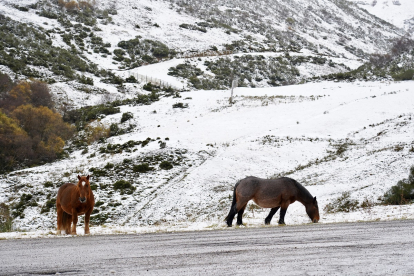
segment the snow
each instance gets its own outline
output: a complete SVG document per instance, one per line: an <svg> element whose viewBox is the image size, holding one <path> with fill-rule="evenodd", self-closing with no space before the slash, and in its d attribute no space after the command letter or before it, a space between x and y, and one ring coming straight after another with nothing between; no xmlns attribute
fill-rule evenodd
<svg viewBox="0 0 414 276"><path fill-rule="evenodd" d="M10 190L15 189L18 194L42 190L44 182L49 180L73 182L77 174L89 174L92 167L102 167L109 162L117 164L126 159L137 159L148 154L170 154L176 151L185 152L185 157L191 164L141 177L135 184L140 190L124 200L123 205L112 211L120 215L101 226L91 227L91 235L217 229L226 227L223 220L229 210L234 184L240 179L250 175L266 178L285 175L296 179L318 198L321 215L320 223L404 219L414 219L414 205L396 206L381 206L378 199L396 182L407 177L409 167L414 164L413 139L414 122L413 117L414 100L413 81L400 82L357 82L351 83L325 82L270 88L235 88L234 93L235 104L229 105L230 91L199 91L181 92L181 98L165 97L149 106L121 106L121 113L104 117L98 122L107 126L119 122L123 112L131 112L135 116L129 123L137 125L131 133L109 138L107 142L121 144L131 140L144 140L148 137L169 138L166 149L160 149L156 142L130 153L97 155L93 157L82 155L80 150L73 152L69 158L50 164L14 172L0 177L0 203L13 200ZM164 1L140 0L121 0L117 1L101 1L104 7L116 6L118 14L113 16L114 24L98 25L103 31L96 33L111 44L111 52L120 40L130 39L138 35L164 42L170 47L185 52L194 49L208 49L213 45L222 45L240 39L240 34L225 34L222 29L209 29L206 34L179 28L181 23L194 24L199 19L171 10ZM39 214L44 201L36 207L27 207L24 218L15 220L18 232L0 233L0 238L55 237L55 213ZM126 98L142 91L131 85L127 94L123 94L114 87L94 80L95 86L107 92L99 94L82 94L69 83L52 84L52 92L61 100L71 101L76 107L101 103L112 97ZM187 87L187 81L167 75L168 68L183 63L187 59L175 59L126 71L118 71L117 65L98 55L92 54L87 57L103 68L113 70L122 77L137 74L161 80L179 88ZM370 12L402 28L404 20L409 19L413 6L409 0L401 0L401 6L390 5L391 1L379 1L376 6L362 5ZM378 205L346 213L329 214L323 211L324 207L344 192L350 192L352 198L361 202L366 199ZM41 25L46 29L56 27L51 23L44 25L49 19L36 15L34 11L22 12L10 6L16 1L0 0L0 12L16 20ZM328 58L354 69L363 63L330 40L322 40L303 33L311 42L329 48L343 55ZM301 203L295 203L290 206L285 221L289 226L310 222ZM248 205L244 220L247 226L261 226L269 211ZM332 73L334 69L307 65L299 68L301 75L312 76ZM96 200L121 201L120 194L107 195L105 190L97 190ZM188 59L202 69L204 61L215 57ZM347 145L344 154L335 154L337 144ZM89 153L98 152L102 144L93 144L88 147ZM375 45L366 44L360 47L368 52L375 52ZM187 103L189 107L184 109L171 108L177 102ZM282 53L255 53L268 57L282 55ZM300 55L317 55L305 48ZM19 1L23 7L37 1ZM81 236L83 232L81 221L77 231ZM59 40L52 42L63 47L63 42ZM101 184L112 184L104 179ZM260 35L250 34L260 40ZM154 27L155 22L162 28Z"/></svg>
<svg viewBox="0 0 414 276"><path fill-rule="evenodd" d="M136 197L138 203L127 211L124 218L91 229L92 235L106 233L138 233L160 231L180 231L192 229L219 229L225 227L223 220L228 210L233 187L237 180L249 175L267 178L286 174L304 184L310 192L318 198L322 223L368 220L414 219L414 206L376 206L347 213L326 214L323 210L324 206L348 190L353 198L361 201L368 199L374 202L399 180L407 177L409 168L414 162L414 154L408 150L412 147L414 94L412 81L397 83L364 82L348 83L327 82L262 89L235 88L234 93L235 105L228 105L229 91L195 91L182 93L182 98L165 98L149 106L122 106L122 112L132 112L139 123L139 129L135 132L111 138L111 143L123 143L129 140L142 140L148 137L169 137L168 148L188 149L195 161L200 152L205 152L203 160L197 161L195 165L177 173L175 177L158 187L155 193ZM50 176L50 172L76 171L80 167L87 171L91 166L103 166L107 162L120 162L126 155L108 157L103 160L98 157L89 160L75 152L70 159L16 173L21 183L42 183ZM45 217L27 210L26 216L32 223L25 233L2 233L0 238L21 237L53 236L53 216ZM301 203L294 203L289 207L286 224L303 224L309 221ZM247 207L244 219L248 226L261 226L268 210ZM334 144L349 142L348 150L341 156L333 156ZM16 176L0 180L0 202L8 197L2 191ZM178 101L189 102L189 108L176 110L171 106ZM108 124L119 119L120 113L102 119L101 123ZM162 182L163 175L154 175L151 185ZM403 151L392 150L397 145L403 145ZM20 228L24 228L24 219L20 224ZM84 232L79 225L79 233ZM316 162L326 158L325 162ZM148 151L157 149L153 146Z"/></svg>
<svg viewBox="0 0 414 276"><path fill-rule="evenodd" d="M360 7L366 10L370 13L400 28L408 29L410 26L408 21L414 18L414 3L410 0L397 0L399 1L391 0L370 1L352 0L348 0L348 1L357 3ZM399 5L393 3L397 3L398 1ZM372 3L377 2L374 4Z"/></svg>

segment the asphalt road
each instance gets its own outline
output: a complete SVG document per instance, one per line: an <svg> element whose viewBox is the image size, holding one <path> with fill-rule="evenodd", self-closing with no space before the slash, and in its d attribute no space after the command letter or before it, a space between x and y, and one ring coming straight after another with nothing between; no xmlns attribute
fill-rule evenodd
<svg viewBox="0 0 414 276"><path fill-rule="evenodd" d="M7 240L0 240L0 275L141 275L319 275L414 275L414 220L403 221L329 224L314 224L295 226L229 229L218 231L187 232L133 235L123 235L81 236L65 238L50 238Z"/></svg>

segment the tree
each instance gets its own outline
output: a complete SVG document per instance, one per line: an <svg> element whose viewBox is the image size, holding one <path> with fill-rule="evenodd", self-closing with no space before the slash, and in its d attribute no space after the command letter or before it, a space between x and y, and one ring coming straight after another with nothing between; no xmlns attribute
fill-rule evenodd
<svg viewBox="0 0 414 276"><path fill-rule="evenodd" d="M37 160L50 161L56 158L58 153L62 152L64 145L64 141L70 138L74 132L73 127L68 124L63 122L62 117L57 113L44 106L34 107L31 105L22 105L15 109L10 115L19 122L19 127L25 131L32 140L32 147L37 156Z"/></svg>
<svg viewBox="0 0 414 276"><path fill-rule="evenodd" d="M8 96L6 100L6 104L4 106L0 106L10 111L23 104L28 103L31 101L32 91L31 93L30 85L28 82L22 81L16 85L8 92Z"/></svg>
<svg viewBox="0 0 414 276"><path fill-rule="evenodd" d="M3 172L11 170L20 162L24 161L24 160L33 156L33 152L31 148L31 141L26 132L19 127L16 121L8 117L0 111L0 172Z"/></svg>
<svg viewBox="0 0 414 276"><path fill-rule="evenodd" d="M43 106L47 107L50 109L53 107L53 103L51 93L50 95L50 90L47 84L43 82L35 80L30 83L30 88L32 93L31 96L31 101L32 105L36 107Z"/></svg>

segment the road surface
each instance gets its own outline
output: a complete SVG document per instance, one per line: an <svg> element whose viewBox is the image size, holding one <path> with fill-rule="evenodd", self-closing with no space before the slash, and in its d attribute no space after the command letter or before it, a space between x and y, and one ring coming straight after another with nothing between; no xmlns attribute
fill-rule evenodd
<svg viewBox="0 0 414 276"><path fill-rule="evenodd" d="M0 240L0 275L182 275L372 275L414 275L414 220L403 220L402 221L326 224L313 224L297 226L275 226L256 228L235 228L217 231L207 231L130 235L110 235L80 236L64 238L48 238L9 240Z"/></svg>

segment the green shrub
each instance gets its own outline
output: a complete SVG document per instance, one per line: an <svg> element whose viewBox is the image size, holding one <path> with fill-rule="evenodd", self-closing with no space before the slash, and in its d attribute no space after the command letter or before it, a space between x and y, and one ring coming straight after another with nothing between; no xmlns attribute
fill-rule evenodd
<svg viewBox="0 0 414 276"><path fill-rule="evenodd" d="M121 123L122 123L129 120L133 118L133 114L131 112L127 112L122 114Z"/></svg>
<svg viewBox="0 0 414 276"><path fill-rule="evenodd" d="M414 75L414 69L409 69L405 71L404 71L399 74L397 74L393 75L394 80L399 81L401 81L412 80Z"/></svg>
<svg viewBox="0 0 414 276"><path fill-rule="evenodd" d="M107 214L96 214L98 215L93 215L90 217L90 221L91 225L98 225L96 226L104 224L109 217L109 215Z"/></svg>
<svg viewBox="0 0 414 276"><path fill-rule="evenodd" d="M327 213L343 212L347 212L354 211L358 206L359 202L350 198L350 192L343 192L340 197L339 197L330 203L327 204L324 209Z"/></svg>
<svg viewBox="0 0 414 276"><path fill-rule="evenodd" d="M17 217L24 218L24 210L29 206L38 206L37 202L34 200L32 195L30 194L22 194L20 198L20 201L12 206L12 208L14 211L13 210L12 215L15 219Z"/></svg>
<svg viewBox="0 0 414 276"><path fill-rule="evenodd" d="M168 161L162 161L159 166L160 168L165 170L169 170L173 168L173 165Z"/></svg>
<svg viewBox="0 0 414 276"><path fill-rule="evenodd" d="M51 188L49 187L53 188L54 186L53 182L49 181L48 181L43 184L45 188Z"/></svg>
<svg viewBox="0 0 414 276"><path fill-rule="evenodd" d="M91 171L93 176L96 177L108 176L107 175L107 171L105 169L101 169L92 167L91 169L90 167L90 171Z"/></svg>
<svg viewBox="0 0 414 276"><path fill-rule="evenodd" d="M410 203L414 198L414 167L413 165L410 169L409 175L408 179L401 180L397 182L397 184L393 186L386 192L384 196L383 201L385 204L397 205L401 205Z"/></svg>
<svg viewBox="0 0 414 276"><path fill-rule="evenodd" d="M42 214L50 211L50 209L55 209L56 207L56 200L54 197L53 199L49 199L42 208L40 212Z"/></svg>
<svg viewBox="0 0 414 276"><path fill-rule="evenodd" d="M133 170L134 172L145 173L154 169L148 165L150 164L146 163L142 163L142 164L135 165L133 166Z"/></svg>
<svg viewBox="0 0 414 276"><path fill-rule="evenodd" d="M131 83L138 83L137 79L133 76L132 75L124 80L126 81L124 82Z"/></svg>
<svg viewBox="0 0 414 276"><path fill-rule="evenodd" d="M95 202L94 208L95 207L99 207L105 203L102 201L99 201Z"/></svg>
<svg viewBox="0 0 414 276"><path fill-rule="evenodd" d="M132 194L136 188L128 181L124 180L119 180L114 183L113 188L115 190L119 190L121 194L125 194L124 193L128 194Z"/></svg>
<svg viewBox="0 0 414 276"><path fill-rule="evenodd" d="M82 75L82 77L81 75L78 79L78 81L83 84L91 85L93 86L94 84L93 79L88 77L86 77Z"/></svg>
<svg viewBox="0 0 414 276"><path fill-rule="evenodd" d="M184 108L188 108L188 103L184 103L178 102L180 103L176 103L171 106L174 108L179 108L183 109Z"/></svg>
<svg viewBox="0 0 414 276"><path fill-rule="evenodd" d="M150 82L145 84L144 84L143 88L144 90L152 92L152 91L156 91L158 87L154 85Z"/></svg>
<svg viewBox="0 0 414 276"><path fill-rule="evenodd" d="M119 134L120 134L120 130L118 124L114 123L113 122L110 126L110 136L115 136Z"/></svg>

